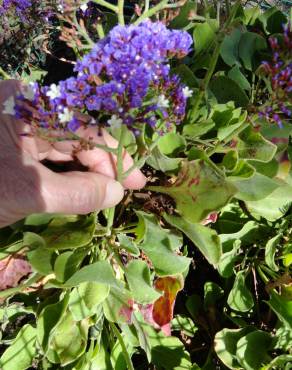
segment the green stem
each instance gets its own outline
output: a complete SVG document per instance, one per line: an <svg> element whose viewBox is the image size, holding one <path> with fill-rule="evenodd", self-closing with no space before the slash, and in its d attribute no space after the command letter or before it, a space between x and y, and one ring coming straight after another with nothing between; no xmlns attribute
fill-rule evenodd
<svg viewBox="0 0 292 370"><path fill-rule="evenodd" d="M149 4L150 0L145 0L145 4L144 11L143 13L147 13L149 9Z"/></svg>
<svg viewBox="0 0 292 370"><path fill-rule="evenodd" d="M10 77L2 68L1 66L0 69L0 76L1 74L4 79L5 80L9 80L10 78Z"/></svg>
<svg viewBox="0 0 292 370"><path fill-rule="evenodd" d="M85 29L81 27L78 21L75 13L74 12L73 20L76 27L80 35L82 35L89 45L91 47L93 47L95 44L88 34Z"/></svg>
<svg viewBox="0 0 292 370"><path fill-rule="evenodd" d="M142 21L148 18L149 18L154 15L161 10L164 9L168 2L168 0L162 0L160 3L155 6L151 8L146 12L145 12L133 23L136 25L140 24Z"/></svg>
<svg viewBox="0 0 292 370"><path fill-rule="evenodd" d="M104 30L102 25L100 21L99 23L98 21L96 29L99 37L99 39L103 39L105 36Z"/></svg>
<svg viewBox="0 0 292 370"><path fill-rule="evenodd" d="M211 62L207 72L203 80L198 93L196 96L191 112L191 116L195 114L199 107L202 99L204 96L211 78L213 74L216 67L217 63L220 53L221 45L221 41L223 38L225 34L228 27L229 27L233 20L240 4L240 1L237 1L235 5L234 5L230 14L224 26L221 31L218 35L215 48L211 58Z"/></svg>
<svg viewBox="0 0 292 370"><path fill-rule="evenodd" d="M117 154L117 149L115 148L111 148L106 145L94 143L94 145L96 148L104 150L106 152L114 154ZM71 133L71 137L70 139L78 140L79 141L83 139L83 138L73 133ZM56 138L56 140L54 139L46 139L49 141L65 141L69 139L67 138Z"/></svg>
<svg viewBox="0 0 292 370"><path fill-rule="evenodd" d="M118 7L104 0L92 0L97 4L113 11L116 13L118 13Z"/></svg>
<svg viewBox="0 0 292 370"><path fill-rule="evenodd" d="M108 210L107 225L107 229L106 236L110 236L112 232L111 229L112 231L113 222L114 224L115 207L110 208Z"/></svg>
<svg viewBox="0 0 292 370"><path fill-rule="evenodd" d="M125 25L124 16L124 0L118 0L118 21L120 25Z"/></svg>
<svg viewBox="0 0 292 370"><path fill-rule="evenodd" d="M135 370L130 356L127 349L124 341L123 338L115 324L111 322L109 322L109 324L114 333L118 339L119 342L122 348L123 354L127 365L127 369L130 370Z"/></svg>
<svg viewBox="0 0 292 370"><path fill-rule="evenodd" d="M126 128L123 124L121 127L121 131L119 141L117 152L117 181L119 181L121 183L124 177L123 174L123 148L125 139L126 129Z"/></svg>
<svg viewBox="0 0 292 370"><path fill-rule="evenodd" d="M222 43L218 42L217 43L212 56L210 65L201 85L198 93L196 96L191 112L191 116L196 113L198 109L206 91L210 80L214 72L220 54L221 44Z"/></svg>
<svg viewBox="0 0 292 370"><path fill-rule="evenodd" d="M127 178L132 172L132 171L136 169L136 168L139 169L145 164L147 160L150 156L152 151L157 145L160 138L159 136L149 147L147 150L148 154L142 157L131 166L128 170L123 173L123 179Z"/></svg>
<svg viewBox="0 0 292 370"><path fill-rule="evenodd" d="M230 2L229 0L225 0L226 8L227 15L229 16L230 14L231 9Z"/></svg>

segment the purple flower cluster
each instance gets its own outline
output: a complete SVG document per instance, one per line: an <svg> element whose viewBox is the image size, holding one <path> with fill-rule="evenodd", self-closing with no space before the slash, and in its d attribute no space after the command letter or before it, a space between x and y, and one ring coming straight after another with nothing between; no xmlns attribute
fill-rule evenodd
<svg viewBox="0 0 292 370"><path fill-rule="evenodd" d="M262 64L265 72L271 82L271 86L273 93L271 97L271 104L265 107L259 115L269 121L277 123L281 128L282 124L282 119L290 119L292 116L292 41L292 32L291 25L289 24L284 27L282 42L275 38L270 39L270 45L273 51L273 57L271 62L263 62Z"/></svg>
<svg viewBox="0 0 292 370"><path fill-rule="evenodd" d="M46 1L44 2L32 0L3 0L2 4L0 7L0 17L6 18L3 16L8 15L13 17L17 20L25 24L31 24L35 22L36 18L41 19L48 20L50 16L54 13L54 9L57 5L52 2Z"/></svg>
<svg viewBox="0 0 292 370"><path fill-rule="evenodd" d="M32 98L29 104L22 104L26 97L19 97L18 102L14 108L16 114L30 121L34 119L40 122L40 127L74 131L83 124L95 124L119 126L123 123L133 130L137 130L142 123L147 123L153 127L163 120L164 128L169 128L173 125L180 123L184 117L187 99L192 93L189 89L181 84L178 77L170 75L169 57L183 57L189 53L192 40L187 32L169 30L161 22L153 23L147 20L139 25L119 26L114 27L107 37L97 43L90 52L81 60L77 62L75 69L78 77L72 77L56 85L40 88L34 84ZM92 118L81 122L80 115L75 114L77 110L82 113L89 113Z"/></svg>

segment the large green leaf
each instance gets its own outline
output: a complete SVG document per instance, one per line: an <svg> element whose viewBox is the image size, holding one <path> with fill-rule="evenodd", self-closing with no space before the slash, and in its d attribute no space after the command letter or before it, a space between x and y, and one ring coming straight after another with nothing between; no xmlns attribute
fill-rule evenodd
<svg viewBox="0 0 292 370"><path fill-rule="evenodd" d="M55 249L71 249L81 247L89 244L92 239L95 228L96 222L96 215L97 214L93 213L87 216L61 216L53 219L46 230L45 230L40 234L44 239L46 241L47 247Z"/></svg>
<svg viewBox="0 0 292 370"><path fill-rule="evenodd" d="M179 134L174 132L170 132L162 136L158 142L158 147L161 153L168 156L169 155L173 155L177 154L182 151L185 147L186 146L186 142L183 136L179 135Z"/></svg>
<svg viewBox="0 0 292 370"><path fill-rule="evenodd" d="M48 305L42 310L39 316L37 323L37 336L38 342L42 347L45 352L48 348L49 337L50 333L62 318L66 311L68 303L69 295L66 295L62 300L56 303Z"/></svg>
<svg viewBox="0 0 292 370"><path fill-rule="evenodd" d="M197 54L209 47L210 45L213 41L215 37L218 26L216 20L214 20L210 19L210 20L203 23L197 23L193 33L194 42Z"/></svg>
<svg viewBox="0 0 292 370"><path fill-rule="evenodd" d="M221 45L220 54L225 63L229 65L229 66L233 66L237 64L240 64L239 57L239 50L238 48L240 39L242 34L242 30L239 28L235 28L231 33L227 33L224 37L223 41Z"/></svg>
<svg viewBox="0 0 292 370"><path fill-rule="evenodd" d="M95 282L109 285L118 287L119 286L114 274L113 270L109 262L105 261L99 261L92 264L83 267L67 280L64 284L65 287L73 287L78 285L84 282Z"/></svg>
<svg viewBox="0 0 292 370"><path fill-rule="evenodd" d="M247 204L248 209L250 210L252 214L263 217L270 221L274 221L280 218L283 214L283 209L292 202L292 185L282 185L274 189L274 191L270 192L265 197L261 198L257 201L248 201Z"/></svg>
<svg viewBox="0 0 292 370"><path fill-rule="evenodd" d="M181 159L179 158L172 158L168 157L162 153L161 152L157 146L156 148L154 148L150 156L147 160L146 163L155 169L163 172L172 171L176 170L179 166Z"/></svg>
<svg viewBox="0 0 292 370"><path fill-rule="evenodd" d="M32 250L27 253L27 257L34 270L41 274L46 275L47 275L53 272L52 263L53 255L53 251L43 246L39 247L39 248Z"/></svg>
<svg viewBox="0 0 292 370"><path fill-rule="evenodd" d="M245 280L246 276L246 272L242 270L237 273L235 279L234 284L229 294L227 302L230 308L237 311L244 312L250 311L251 309L254 305L253 296L249 289L247 288Z"/></svg>
<svg viewBox="0 0 292 370"><path fill-rule="evenodd" d="M267 44L265 38L258 34L259 33L250 32L246 32L241 36L239 44L239 56L243 63L246 69L250 70L250 71L254 69L255 65L254 64L254 59L253 59L256 52L267 48Z"/></svg>
<svg viewBox="0 0 292 370"><path fill-rule="evenodd" d="M69 279L79 268L84 258L88 252L86 249L75 249L77 250L70 251L66 251L58 255L58 256L55 261L54 266L54 272L58 281L63 282Z"/></svg>
<svg viewBox="0 0 292 370"><path fill-rule="evenodd" d="M137 212L139 219L139 225L137 232L141 234L139 238L144 241L138 245L150 259L157 274L161 276L178 274L184 272L189 267L190 259L179 255L175 252L182 244L181 237L167 229L163 229L158 223L154 215L147 214L143 212Z"/></svg>
<svg viewBox="0 0 292 370"><path fill-rule="evenodd" d="M230 101L234 101L237 107L246 107L249 102L249 98L241 87L232 79L228 77L224 76L215 76L209 85L210 91L214 94L216 98L218 103L226 103Z"/></svg>
<svg viewBox="0 0 292 370"><path fill-rule="evenodd" d="M239 156L242 158L255 160L263 162L270 162L273 158L277 150L277 146L264 138L261 134L250 127L249 127L241 133L239 137L237 147Z"/></svg>
<svg viewBox="0 0 292 370"><path fill-rule="evenodd" d="M261 200L265 198L270 194L274 192L279 186L278 182L270 178L259 173L255 173L253 176L246 179L245 178L231 177L230 181L237 187L238 191L235 196L237 198L246 201L256 201Z"/></svg>
<svg viewBox="0 0 292 370"><path fill-rule="evenodd" d="M122 323L132 323L133 306L134 302L133 297L131 292L126 289L119 287L120 288L111 287L110 292L108 296L103 303L103 308L106 319L113 322Z"/></svg>
<svg viewBox="0 0 292 370"><path fill-rule="evenodd" d="M183 162L182 168L176 180L172 185L167 187L157 186L152 186L148 188L151 190L167 194L174 198L176 202L177 209L185 219L191 222L200 222L205 218L213 211L218 210L228 202L236 192L236 188L218 171L204 160L194 160L189 162L187 161Z"/></svg>
<svg viewBox="0 0 292 370"><path fill-rule="evenodd" d="M150 277L150 271L148 266L146 262L139 260L133 260L127 265L126 270L126 276L134 299L139 303L144 304L151 303L158 299L162 295L152 287L152 283Z"/></svg>
<svg viewBox="0 0 292 370"><path fill-rule="evenodd" d="M87 346L88 324L86 320L75 322L71 313L72 312L66 312L62 319L50 334L49 343L49 351L47 352L47 356L50 361L54 363L61 363L62 365L66 365L75 361L83 354Z"/></svg>
<svg viewBox="0 0 292 370"><path fill-rule="evenodd" d="M70 294L69 305L69 309L73 316L74 320L80 321L93 315L96 314L98 307L107 297L109 293L110 287L107 285L94 282L85 282L76 287L72 290Z"/></svg>
<svg viewBox="0 0 292 370"><path fill-rule="evenodd" d="M279 320L283 322L283 324L291 330L292 328L292 301L291 299L287 299L274 292L271 293L271 298L267 303L276 314L278 316Z"/></svg>
<svg viewBox="0 0 292 370"><path fill-rule="evenodd" d="M230 369L242 369L237 359L236 354L237 344L238 340L253 329L249 327L238 329L233 329L225 328L220 331L216 333L214 341L214 348L217 355L222 362L226 366Z"/></svg>
<svg viewBox="0 0 292 370"><path fill-rule="evenodd" d="M272 338L270 334L259 330L256 330L247 334L240 339L237 343L237 347L236 356L241 366L246 370L260 370L261 366L270 362L271 358L268 353L272 343Z"/></svg>
<svg viewBox="0 0 292 370"><path fill-rule="evenodd" d="M1 357L0 362L1 370L25 370L31 366L34 358L37 354L36 341L36 329L30 325L26 323L20 330L16 337L10 345L4 352Z"/></svg>
<svg viewBox="0 0 292 370"><path fill-rule="evenodd" d="M221 243L216 231L197 223L191 223L184 219L180 217L164 214L164 218L169 224L183 232L198 248L204 256L208 261L210 263L215 265L219 262L222 252L221 247Z"/></svg>

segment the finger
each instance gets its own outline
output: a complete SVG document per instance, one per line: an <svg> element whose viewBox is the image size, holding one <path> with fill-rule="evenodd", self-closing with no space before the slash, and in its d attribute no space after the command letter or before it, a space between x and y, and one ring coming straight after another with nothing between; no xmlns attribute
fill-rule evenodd
<svg viewBox="0 0 292 370"><path fill-rule="evenodd" d="M86 214L93 211L112 207L123 199L124 190L120 183L114 180L101 174L86 172L80 172L54 173L40 164L38 165L42 166L41 173L41 192L45 210L42 211L52 213L79 214Z"/></svg>
<svg viewBox="0 0 292 370"><path fill-rule="evenodd" d="M116 156L106 152L98 147L90 150L84 150L77 152L76 156L82 164L90 169L90 171L100 173L112 178L116 178ZM92 138L95 143L101 145L106 145L110 148L117 148L118 142L112 136L108 134L106 130L102 130L102 136L98 136L96 128L89 128L87 129L79 129L77 134L81 137L87 139ZM145 186L146 180L144 176L139 169L134 169L128 177L122 183L125 188L134 189L139 189ZM71 152L74 144L76 148L76 141L68 141L64 142L59 142L54 144L55 149L59 151L67 154ZM126 171L133 166L133 160L129 154L124 150L123 161L123 171Z"/></svg>

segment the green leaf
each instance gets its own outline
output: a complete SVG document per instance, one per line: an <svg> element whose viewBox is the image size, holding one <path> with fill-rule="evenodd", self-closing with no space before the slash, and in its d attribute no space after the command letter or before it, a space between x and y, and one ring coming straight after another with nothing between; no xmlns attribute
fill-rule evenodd
<svg viewBox="0 0 292 370"><path fill-rule="evenodd" d="M178 315L176 315L171 322L171 330L173 331L177 331L181 332L190 337L193 337L198 330L199 330L192 320L192 319L186 316Z"/></svg>
<svg viewBox="0 0 292 370"><path fill-rule="evenodd" d="M250 70L250 71L254 70L255 66L254 65L254 56L257 51L259 51L263 50L267 48L267 44L265 38L261 36L257 33L251 32L246 32L241 36L239 44L239 56L243 63L246 69Z"/></svg>
<svg viewBox="0 0 292 370"><path fill-rule="evenodd" d="M77 249L73 251L67 251L60 254L58 256L55 261L54 268L54 272L58 281L63 282L67 280L77 271L81 264L85 256L87 255L88 251L83 249Z"/></svg>
<svg viewBox="0 0 292 370"><path fill-rule="evenodd" d="M225 155L222 162L222 166L226 168L224 169L229 172L235 170L238 164L238 154L236 150L229 150Z"/></svg>
<svg viewBox="0 0 292 370"><path fill-rule="evenodd" d="M283 31L283 26L287 21L287 17L275 6L276 7L272 7L263 13L258 17L258 19L262 24L266 33L272 33L270 34L277 33L282 33Z"/></svg>
<svg viewBox="0 0 292 370"><path fill-rule="evenodd" d="M228 73L228 77L235 81L242 89L247 90L249 91L251 88L251 86L249 82L245 76L241 71L239 67L240 66L234 66Z"/></svg>
<svg viewBox="0 0 292 370"><path fill-rule="evenodd" d="M124 147L130 155L134 155L137 150L137 148L136 139L134 133L127 128L125 126L123 129L123 141ZM116 140L119 140L120 138L121 132L121 128L114 128L110 127L109 131Z"/></svg>
<svg viewBox="0 0 292 370"><path fill-rule="evenodd" d="M139 260L132 260L127 266L125 271L128 283L131 291L136 302L143 304L151 303L158 299L162 295L152 287L152 283L150 277L150 271L148 266L146 262Z"/></svg>
<svg viewBox="0 0 292 370"><path fill-rule="evenodd" d="M161 153L168 156L169 155L174 155L179 153L184 150L185 146L186 146L186 142L183 136L179 135L178 133L170 132L162 136L158 142L158 147Z"/></svg>
<svg viewBox="0 0 292 370"><path fill-rule="evenodd" d="M76 287L71 291L69 301L69 309L73 316L74 320L80 321L93 315L96 314L99 305L106 299L109 294L110 288L108 285L92 282L85 282Z"/></svg>
<svg viewBox="0 0 292 370"><path fill-rule="evenodd" d="M83 267L67 280L64 284L65 287L73 287L78 285L84 282L95 282L109 285L119 287L118 283L116 279L112 268L108 261L99 261L92 264Z"/></svg>
<svg viewBox="0 0 292 370"><path fill-rule="evenodd" d="M40 234L44 239L46 241L47 247L54 249L72 249L81 247L86 245L90 243L93 237L96 221L96 215L97 214L93 213L87 216L64 216L53 219L46 230L45 230Z"/></svg>
<svg viewBox="0 0 292 370"><path fill-rule="evenodd" d="M124 234L119 234L118 236L118 240L120 244L120 248L122 248L124 249L131 254L137 257L141 254L140 253L139 249L135 243L133 239Z"/></svg>
<svg viewBox="0 0 292 370"><path fill-rule="evenodd" d="M200 224L191 223L183 219L184 218L164 214L163 217L169 224L183 232L198 248L210 264L216 265L219 261L222 253L220 240L215 230L209 228Z"/></svg>
<svg viewBox="0 0 292 370"><path fill-rule="evenodd" d="M16 337L8 348L4 352L1 357L0 362L1 370L25 370L31 366L34 358L37 354L35 342L36 340L36 329L30 325L26 324L21 328Z"/></svg>
<svg viewBox="0 0 292 370"><path fill-rule="evenodd" d="M180 11L176 17L172 20L170 24L170 28L180 29L188 25L189 23L189 13L193 10L195 9L196 4L194 1L190 0L188 0L180 9Z"/></svg>
<svg viewBox="0 0 292 370"><path fill-rule="evenodd" d="M254 167L249 164L246 160L240 159L237 163L236 168L230 173L228 178L231 180L243 180L251 178L255 175L255 171Z"/></svg>
<svg viewBox="0 0 292 370"><path fill-rule="evenodd" d="M53 251L48 249L43 246L42 246L38 248L27 252L27 257L29 262L32 266L35 271L43 275L48 275L52 273L53 271L52 265Z"/></svg>
<svg viewBox="0 0 292 370"><path fill-rule="evenodd" d="M140 211L141 212L136 212L139 218L140 229L144 231L140 237L144 241L138 245L140 249L142 249L151 261L157 274L161 276L172 275L184 272L188 267L191 259L176 254L175 251L181 246L182 242L181 237L167 229L163 229L158 223L154 215L147 214Z"/></svg>
<svg viewBox="0 0 292 370"><path fill-rule="evenodd" d="M47 356L50 361L54 363L61 363L62 365L66 365L73 362L81 356L84 352L86 348L87 342L88 328L88 324L86 320L79 322L75 322L71 313L70 312L66 312L62 319L54 329L50 336L49 343L49 350Z"/></svg>
<svg viewBox="0 0 292 370"><path fill-rule="evenodd" d="M236 191L235 187L231 183L227 181L225 177L204 160L195 160L189 162L185 161L182 165L182 168L174 184L168 187L156 186L147 187L151 190L167 194L174 198L178 210L184 218L190 222L199 222L208 216L208 214L223 207L232 197Z"/></svg>
<svg viewBox="0 0 292 370"><path fill-rule="evenodd" d="M251 213L255 215L261 216L270 221L274 221L278 219L283 216L283 208L287 205L292 201L292 186L288 185L284 185L278 186L273 191L269 191L265 196L266 197L262 197L257 201L248 201L247 206Z"/></svg>
<svg viewBox="0 0 292 370"><path fill-rule="evenodd" d="M261 134L250 127L249 127L241 133L239 137L237 146L239 157L246 159L251 159L267 163L272 160L277 150L277 146L264 138Z"/></svg>
<svg viewBox="0 0 292 370"><path fill-rule="evenodd" d="M69 295L66 295L62 300L56 303L46 306L42 311L39 316L37 323L37 338L38 342L46 352L48 345L49 337L50 333L57 324L62 318L67 308Z"/></svg>
<svg viewBox="0 0 292 370"><path fill-rule="evenodd" d="M228 139L226 140L231 140L232 136L236 135L237 130L239 129L246 120L247 114L247 112L245 112L242 114L237 118L238 117L232 119L228 122L222 127L219 127L218 132L218 139L221 141ZM236 123L233 122L235 121Z"/></svg>
<svg viewBox="0 0 292 370"><path fill-rule="evenodd" d="M239 28L234 28L231 33L226 34L221 45L220 52L220 54L223 60L227 65L232 66L240 63L239 58L239 52L238 48L239 42L240 39L242 34L242 30Z"/></svg>
<svg viewBox="0 0 292 370"><path fill-rule="evenodd" d="M150 156L147 160L146 163L155 169L163 172L174 171L174 170L178 169L180 162L181 164L181 159L179 158L170 158L161 153L161 152L157 146L156 148L154 148Z"/></svg>
<svg viewBox="0 0 292 370"><path fill-rule="evenodd" d="M237 187L238 191L235 196L237 198L246 201L255 201L260 200L266 198L269 194L273 193L273 191L279 187L279 184L275 181L259 173L255 173L252 177L245 179L239 179L238 177L235 179L231 178L230 181Z"/></svg>
<svg viewBox="0 0 292 370"><path fill-rule="evenodd" d="M217 284L213 282L209 281L207 281L204 285L204 304L205 308L208 308L208 306L215 306L216 302L221 299L224 295L224 292L222 288Z"/></svg>
<svg viewBox="0 0 292 370"><path fill-rule="evenodd" d="M192 138L200 137L210 131L215 125L214 121L210 119L208 120L202 121L185 125L184 124L183 130L183 134Z"/></svg>
<svg viewBox="0 0 292 370"><path fill-rule="evenodd" d="M279 269L275 262L275 256L277 248L281 239L282 239L282 235L280 234L279 234L269 240L266 245L265 250L265 261L267 265L268 266L274 271L278 271Z"/></svg>
<svg viewBox="0 0 292 370"><path fill-rule="evenodd" d="M291 330L292 328L292 300L288 300L285 298L274 292L271 292L271 298L267 303L276 314L279 320L283 322L283 324Z"/></svg>
<svg viewBox="0 0 292 370"><path fill-rule="evenodd" d="M235 81L228 77L224 76L216 76L210 81L209 88L216 98L218 103L226 103L230 101L234 101L237 107L246 107L249 103L249 99L244 91Z"/></svg>
<svg viewBox="0 0 292 370"><path fill-rule="evenodd" d="M118 323L131 323L132 319L133 310L133 306L134 300L131 292L125 289L111 287L110 292L108 296L103 303L104 314L107 320Z"/></svg>
<svg viewBox="0 0 292 370"><path fill-rule="evenodd" d="M236 355L239 362L242 367L247 370L259 370L263 364L270 362L271 358L268 353L268 349L269 350L272 343L272 338L270 334L259 330L255 330L241 338L237 343L237 348Z"/></svg>
<svg viewBox="0 0 292 370"><path fill-rule="evenodd" d="M247 287L245 282L246 272L244 271L239 271L236 275L235 279L234 284L229 294L227 302L230 308L231 308L236 311L245 312L247 312L251 310L254 305L253 296L252 294Z"/></svg>
<svg viewBox="0 0 292 370"><path fill-rule="evenodd" d="M45 240L39 235L35 233L31 232L25 232L23 235L23 247L28 247L31 249L41 248L45 248L46 246Z"/></svg>
<svg viewBox="0 0 292 370"><path fill-rule="evenodd" d="M215 37L217 28L218 28L217 23L215 20L210 19L210 20L203 23L197 23L193 33L193 37L196 51L196 53L199 53L209 47L210 45L213 41Z"/></svg>
<svg viewBox="0 0 292 370"><path fill-rule="evenodd" d="M231 369L242 369L237 359L236 354L237 344L238 340L253 329L249 327L239 329L230 329L226 328L216 333L214 341L214 348L217 355L224 365Z"/></svg>

